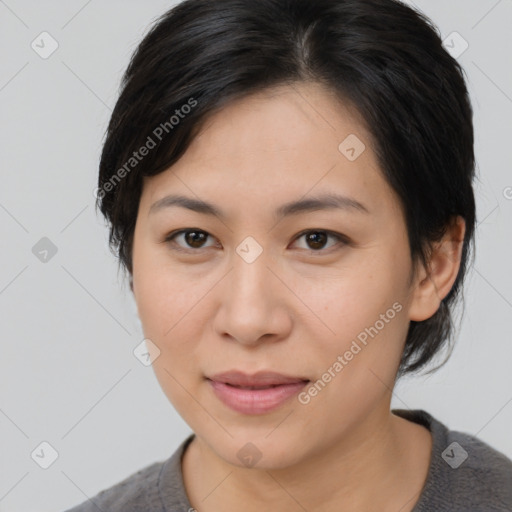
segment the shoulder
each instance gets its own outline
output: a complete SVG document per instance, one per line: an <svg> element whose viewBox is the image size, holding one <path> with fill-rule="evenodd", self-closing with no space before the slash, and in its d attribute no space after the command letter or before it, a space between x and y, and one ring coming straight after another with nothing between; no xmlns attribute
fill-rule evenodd
<svg viewBox="0 0 512 512"><path fill-rule="evenodd" d="M102 491L98 494L66 512L163 512L167 510L191 510L184 487L181 469L181 459L185 450L196 435L192 434L184 440L167 460L156 462L134 473L113 486Z"/></svg>
<svg viewBox="0 0 512 512"><path fill-rule="evenodd" d="M458 431L452 430L423 410L396 410L397 414L409 420L423 425L431 431L433 441L430 465L427 480L414 512L493 512L512 512L512 460L474 435Z"/></svg>
<svg viewBox="0 0 512 512"><path fill-rule="evenodd" d="M133 512L143 510L161 510L158 506L160 500L158 492L158 487L159 475L165 462L156 462L138 471L111 487L102 491L98 494L66 512L96 512L101 511L118 512Z"/></svg>
<svg viewBox="0 0 512 512"><path fill-rule="evenodd" d="M462 500L464 495L469 507L477 503L486 510L512 511L512 461L503 454L475 436L461 432L448 430L447 435L447 445L441 454L443 461L446 465L452 488Z"/></svg>

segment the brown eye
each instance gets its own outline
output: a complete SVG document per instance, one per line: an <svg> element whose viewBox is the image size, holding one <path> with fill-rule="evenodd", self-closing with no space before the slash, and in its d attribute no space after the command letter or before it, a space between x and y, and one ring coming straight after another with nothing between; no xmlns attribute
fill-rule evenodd
<svg viewBox="0 0 512 512"><path fill-rule="evenodd" d="M315 252L319 252L324 250L329 238L335 239L338 243L340 242L344 245L348 243L346 237L340 234L324 230L309 230L304 232L296 238L298 239L304 238L306 242L307 246L305 249ZM330 248L337 244L331 244Z"/></svg>
<svg viewBox="0 0 512 512"><path fill-rule="evenodd" d="M313 252L322 253L337 245L345 245L349 243L348 239L344 235L324 230L317 229L304 231L295 239L298 240L304 238L306 245L303 249ZM195 252L212 246L205 245L205 241L212 236L202 230L193 228L173 232L165 238L165 242L171 243L176 251ZM329 239L335 240L327 247Z"/></svg>
<svg viewBox="0 0 512 512"><path fill-rule="evenodd" d="M187 229L172 233L166 237L165 242L171 242L178 246L176 250L187 250L202 249L210 246L205 246L204 243L210 235L206 232L198 229ZM181 237L182 243L180 244L175 241Z"/></svg>
<svg viewBox="0 0 512 512"><path fill-rule="evenodd" d="M312 232L305 235L306 241L312 249L320 249L324 248L325 244L326 244L329 237L325 232Z"/></svg>
<svg viewBox="0 0 512 512"><path fill-rule="evenodd" d="M203 245L205 240L209 236L203 232L195 231L190 231L185 233L184 234L184 239L187 244L194 248L199 248Z"/></svg>

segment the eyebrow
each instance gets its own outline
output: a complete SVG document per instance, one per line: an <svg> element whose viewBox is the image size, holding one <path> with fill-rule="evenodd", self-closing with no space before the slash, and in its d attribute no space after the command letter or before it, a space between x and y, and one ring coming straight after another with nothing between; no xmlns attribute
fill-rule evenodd
<svg viewBox="0 0 512 512"><path fill-rule="evenodd" d="M274 215L278 220L284 217L309 212L330 209L340 209L355 212L370 213L368 209L360 202L352 198L345 196L332 193L329 193L287 203L281 206L275 210ZM216 206L210 203L190 197L179 195L168 195L154 203L150 208L148 215L155 213L167 208L174 207L180 207L188 209L198 213L209 215L216 216L224 220L227 216Z"/></svg>

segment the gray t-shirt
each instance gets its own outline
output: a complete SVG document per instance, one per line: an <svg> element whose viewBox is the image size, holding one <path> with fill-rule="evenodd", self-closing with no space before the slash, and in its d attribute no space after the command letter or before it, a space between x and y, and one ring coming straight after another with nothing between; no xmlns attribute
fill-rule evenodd
<svg viewBox="0 0 512 512"><path fill-rule="evenodd" d="M430 466L426 482L419 500L412 512L512 512L512 461L482 441L472 435L450 430L423 410L393 410L393 413L413 422L426 426L432 432L433 442ZM193 512L184 488L181 467L181 458L186 448L193 438L193 433L178 448L168 460L150 465L87 501L67 511L73 512Z"/></svg>

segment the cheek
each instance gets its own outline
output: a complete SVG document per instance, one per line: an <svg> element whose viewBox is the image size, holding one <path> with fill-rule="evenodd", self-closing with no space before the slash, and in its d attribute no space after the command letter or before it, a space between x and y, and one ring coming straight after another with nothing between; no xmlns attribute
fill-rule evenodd
<svg viewBox="0 0 512 512"><path fill-rule="evenodd" d="M322 308L319 316L334 333L323 329L326 333L315 338L315 346L304 346L304 354L311 362L316 378L301 397L300 404L307 409L311 429L315 429L316 419L326 420L337 428L348 428L356 418L360 419L376 407L393 388L397 368L399 363L408 326L405 306L401 299L401 295L391 278L369 279L365 282L353 277L333 282L316 295L311 291L309 298Z"/></svg>
<svg viewBox="0 0 512 512"><path fill-rule="evenodd" d="M190 397L183 390L182 386L191 391L200 383L202 376L200 370L204 361L204 355L201 351L201 343L205 338L204 332L210 318L214 314L208 292L216 284L212 276L199 276L189 272L182 272L175 266L171 269L165 264L157 264L155 258L151 258L151 264L144 265L144 260L140 259L140 265L134 273L134 282L138 309L144 332L144 336L152 341L160 351L159 357L153 362L153 368L161 386L168 397L179 411L181 403L185 407Z"/></svg>
<svg viewBox="0 0 512 512"><path fill-rule="evenodd" d="M327 382L332 374L343 378L332 378L333 385L329 384L330 389L346 396L346 390L341 390L347 386L359 397L361 390L366 389L373 384L382 389L379 378L388 385L392 385L403 348L408 326L405 301L407 292L405 276L396 270L391 254L389 259L362 258L357 268L348 269L344 274L331 275L328 279L302 290L302 296L307 297L307 304L317 315L322 322L323 326L316 321L309 324L309 328L320 325L323 334L315 337L315 347L303 347L310 354L319 377ZM313 339L313 333L309 333L307 337Z"/></svg>
<svg viewBox="0 0 512 512"><path fill-rule="evenodd" d="M322 276L322 280L306 280L301 282L297 280L297 293L324 324L327 339L330 330L331 335L341 339L346 339L356 336L361 330L372 325L398 301L403 305L404 289L401 284L399 276L395 276L388 268L379 268L373 265L361 266L349 269L340 274L332 274L328 276ZM394 318L396 311L392 310L388 315Z"/></svg>
<svg viewBox="0 0 512 512"><path fill-rule="evenodd" d="M192 407L189 392L194 393L195 387L200 382L198 348L202 336L200 331L202 323L197 320L197 315L205 313L201 299L205 294L204 281L194 279L176 272L167 271L152 260L152 264L144 265L144 260L140 258L137 270L134 266L134 284L137 305L145 336L155 343L160 352L152 365L156 377L164 393L185 421L192 421L195 414L201 413Z"/></svg>
<svg viewBox="0 0 512 512"><path fill-rule="evenodd" d="M189 316L194 314L194 307L204 294L202 282L191 275L180 271L176 268L170 268L169 262L163 261L160 255L154 251L140 249L134 262L133 280L134 284L134 296L137 303L139 316L143 325L145 335L149 338L153 337L162 344L173 337L175 331L180 329L182 323Z"/></svg>

